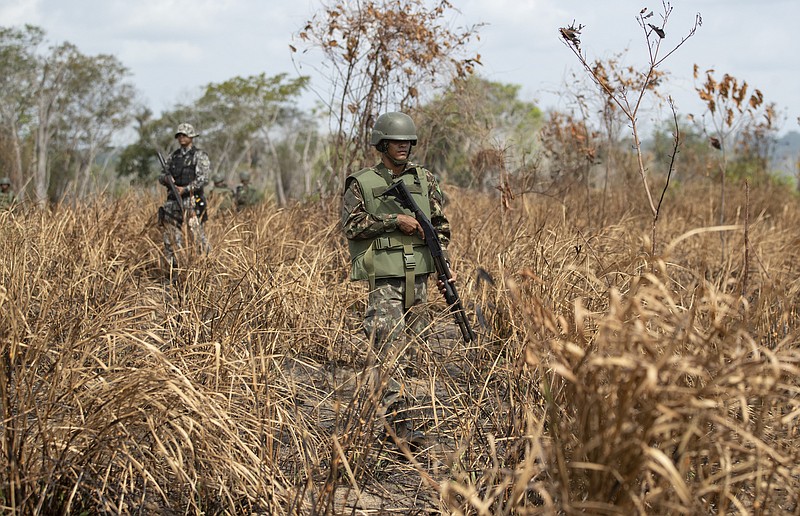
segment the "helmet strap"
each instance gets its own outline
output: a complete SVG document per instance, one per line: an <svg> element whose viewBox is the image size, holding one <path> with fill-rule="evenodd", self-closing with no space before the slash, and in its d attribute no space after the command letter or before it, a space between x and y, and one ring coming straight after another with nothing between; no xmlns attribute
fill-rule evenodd
<svg viewBox="0 0 800 516"><path fill-rule="evenodd" d="M409 160L397 160L391 157L388 153L388 144L387 140L381 140L376 146L376 150L386 156L390 162L397 166L402 166L407 164ZM413 141L411 147L415 146Z"/></svg>
<svg viewBox="0 0 800 516"><path fill-rule="evenodd" d="M396 166L402 166L407 164L408 163L408 159L404 160L397 160L393 158L389 155L387 151L381 151L383 155L385 155L391 163L392 163Z"/></svg>

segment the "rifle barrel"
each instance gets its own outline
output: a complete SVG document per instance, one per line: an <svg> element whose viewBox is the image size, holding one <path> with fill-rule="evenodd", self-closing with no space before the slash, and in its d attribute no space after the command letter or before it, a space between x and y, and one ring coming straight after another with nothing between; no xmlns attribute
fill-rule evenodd
<svg viewBox="0 0 800 516"><path fill-rule="evenodd" d="M161 153L157 151L157 155L166 179L167 186L170 191L178 204L180 208L181 214L181 223L185 215L185 208L181 196L176 187L173 176L170 173L167 167L166 162Z"/></svg>
<svg viewBox="0 0 800 516"><path fill-rule="evenodd" d="M399 180L394 183L382 194L394 197L402 207L411 210L423 229L426 244L431 252L439 280L445 284L445 299L461 332L464 341L468 343L477 339L470 325L455 286L448 281L453 277L444 258L443 250L437 234L431 222L414 200L403 181Z"/></svg>

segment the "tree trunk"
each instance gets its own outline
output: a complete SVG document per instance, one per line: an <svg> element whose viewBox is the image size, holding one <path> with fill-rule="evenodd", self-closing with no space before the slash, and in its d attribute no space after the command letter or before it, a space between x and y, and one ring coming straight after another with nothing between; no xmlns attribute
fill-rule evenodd
<svg viewBox="0 0 800 516"><path fill-rule="evenodd" d="M40 108L39 125L36 132L35 150L34 183L34 203L42 208L46 205L48 196L47 149L49 141L49 137L46 118L47 115L42 113Z"/></svg>

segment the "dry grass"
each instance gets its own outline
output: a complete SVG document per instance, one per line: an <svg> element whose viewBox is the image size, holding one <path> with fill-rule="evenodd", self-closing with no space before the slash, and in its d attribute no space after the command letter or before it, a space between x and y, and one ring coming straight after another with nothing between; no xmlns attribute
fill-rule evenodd
<svg viewBox="0 0 800 516"><path fill-rule="evenodd" d="M624 195L604 204L584 196L561 202L542 197L515 198L511 211L501 212L498 200L452 190L448 211L455 227L454 257L464 299L481 339L466 348L438 299L432 305L437 331L420 355L420 375L404 379L407 392L418 400L412 414L426 426L429 442L423 450L398 449L385 434L383 411L371 380L375 361L359 331L366 287L348 282L346 248L338 228L338 200L279 209L267 204L250 213L211 219L207 226L214 250L209 256L183 256L179 280L170 286L160 266L161 237L153 222L157 199L130 196L110 204L0 214L0 336L2 343L0 386L3 414L0 505L22 513L327 514L647 514L798 513L798 360L795 256L800 248L800 213L793 198L776 191L750 193L750 270L743 270L743 202L728 198L734 229L712 230L718 215L707 191L685 192L668 201L659 224L658 256L649 255L650 216Z"/></svg>

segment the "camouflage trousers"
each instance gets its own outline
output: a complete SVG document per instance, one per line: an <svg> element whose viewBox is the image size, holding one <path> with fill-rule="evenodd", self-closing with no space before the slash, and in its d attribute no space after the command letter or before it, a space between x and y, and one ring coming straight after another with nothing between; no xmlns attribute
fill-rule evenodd
<svg viewBox="0 0 800 516"><path fill-rule="evenodd" d="M164 229L163 238L167 261L172 267L177 266L176 252L184 247L184 237L182 225L178 222L181 216L181 210L177 201L169 200L163 205L163 216L161 222ZM203 224L194 211L194 201L191 197L183 200L189 238L196 246L199 253L208 253L210 249L204 229Z"/></svg>
<svg viewBox="0 0 800 516"><path fill-rule="evenodd" d="M414 304L407 311L404 306L405 294L405 278L376 279L375 289L369 293L367 310L364 321L364 331L372 342L380 364L373 371L373 385L380 385L382 410L388 423L399 438L408 441L418 438L421 422L418 405L407 378L418 376L421 365L419 347L428 338L430 331L430 319L424 306L427 300L428 276L423 275L415 277L414 292Z"/></svg>
<svg viewBox="0 0 800 516"><path fill-rule="evenodd" d="M368 338L372 341L379 356L385 356L391 352L390 346L404 345L402 338L404 334L413 340L418 339L423 340L427 339L430 321L423 306L427 300L427 275L420 275L415 278L414 291L414 305L407 311L404 306L405 292L405 278L391 278L377 279L375 289L369 293L367 310L364 321L364 329Z"/></svg>

